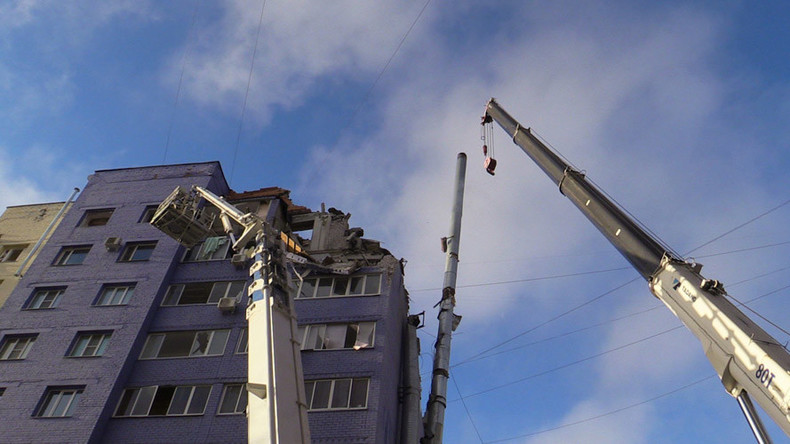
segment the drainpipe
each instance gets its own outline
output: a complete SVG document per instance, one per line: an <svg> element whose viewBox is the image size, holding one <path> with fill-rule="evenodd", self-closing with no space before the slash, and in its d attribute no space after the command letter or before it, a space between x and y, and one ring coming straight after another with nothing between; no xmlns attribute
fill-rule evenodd
<svg viewBox="0 0 790 444"><path fill-rule="evenodd" d="M75 187L71 195L50 223L44 232L25 258L18 269L13 275L17 277L22 277L22 271L40 247L41 245L57 223L62 214L64 213L75 196L80 190L79 188Z"/></svg>

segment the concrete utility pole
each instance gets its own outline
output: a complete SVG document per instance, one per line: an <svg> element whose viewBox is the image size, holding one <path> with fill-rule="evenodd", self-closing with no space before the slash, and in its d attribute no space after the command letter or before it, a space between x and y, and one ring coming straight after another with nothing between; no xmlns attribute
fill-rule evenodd
<svg viewBox="0 0 790 444"><path fill-rule="evenodd" d="M441 306L438 317L439 323L434 359L431 389L424 421L425 425L425 435L421 442L425 444L437 444L442 443L444 419L447 401L447 382L449 378L450 351L452 333L460 323L461 317L454 314L455 300L455 291L462 216L466 166L466 157L465 153L459 153L457 159L455 194L450 227L451 232L450 237L443 239L443 246L446 251L446 268L441 300L437 305Z"/></svg>

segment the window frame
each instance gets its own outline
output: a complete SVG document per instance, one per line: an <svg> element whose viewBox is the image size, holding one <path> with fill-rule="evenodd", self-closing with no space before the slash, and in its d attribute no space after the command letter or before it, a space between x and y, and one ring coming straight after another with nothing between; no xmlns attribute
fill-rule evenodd
<svg viewBox="0 0 790 444"><path fill-rule="evenodd" d="M338 378L326 379L308 380L304 381L307 411L335 411L364 410L368 408L368 402L370 391L370 377L349 377L347 378ZM330 383L329 390L326 394L326 407L313 407L314 402L316 401L315 392L318 383ZM342 383L349 380L348 393L346 396L346 406L335 407L335 391L338 387L339 383ZM364 382L364 406L359 406L351 407L352 396L357 388L356 381Z"/></svg>
<svg viewBox="0 0 790 444"><path fill-rule="evenodd" d="M88 227L103 226L107 225L114 212L115 208L102 208L100 209L93 209L85 210L81 219L77 226L78 227ZM94 223L96 222L104 222L102 223Z"/></svg>
<svg viewBox="0 0 790 444"><path fill-rule="evenodd" d="M5 335L0 342L0 361L18 361L26 359L33 345L36 341L38 334L33 334ZM17 349L19 343L24 340L25 341L18 353L17 357L10 357ZM11 341L15 341L13 346L9 345Z"/></svg>
<svg viewBox="0 0 790 444"><path fill-rule="evenodd" d="M203 248L205 244L205 241L198 243L194 247L186 249L181 262L188 263L204 262L213 261L228 260L232 257L233 251L231 248L232 243L227 236L217 236L214 238L224 238L224 240L220 243L215 251L211 253L210 257L204 259L200 259L203 254ZM218 255L219 252L223 252L222 253ZM214 257L216 256L222 256L220 257Z"/></svg>
<svg viewBox="0 0 790 444"><path fill-rule="evenodd" d="M157 245L157 241L141 241L137 242L129 242L125 244L120 255L117 260L117 262L129 263L138 262L145 262L150 260ZM136 253L144 248L149 252L141 259L135 259Z"/></svg>
<svg viewBox="0 0 790 444"><path fill-rule="evenodd" d="M23 308L25 310L47 310L57 308L57 307L62 296L68 287L62 286L57 287L36 287ZM55 294L48 306L42 306L47 299L48 295L54 291Z"/></svg>
<svg viewBox="0 0 790 444"><path fill-rule="evenodd" d="M73 358L86 358L99 357L103 356L112 335L112 331L108 331L94 331L78 332L67 352L66 357ZM99 338L98 343L93 346L93 351L90 355L85 353L91 345L91 341L95 338ZM79 348L83 338L88 338L86 343L81 349L79 354L75 354Z"/></svg>
<svg viewBox="0 0 790 444"><path fill-rule="evenodd" d="M306 277L295 286L296 292L294 299L304 300L305 299L319 299L349 297L357 297L376 296L381 294L382 284L382 273L361 273L353 275L319 275ZM361 292L352 292L352 288L354 280L362 278L361 285ZM374 289L372 284L367 283L370 278L378 278L378 282ZM345 281L342 293L339 292L339 283ZM306 287L305 287L306 282L310 288L310 296L305 293Z"/></svg>
<svg viewBox="0 0 790 444"><path fill-rule="evenodd" d="M225 297L233 297L240 301L243 297L247 284L247 280L231 280L229 281L214 281L192 282L170 285L165 294L160 305L164 307L217 304L220 298ZM208 286L212 286L206 293L206 302L198 302L180 303L186 291L204 291L196 287ZM235 284L238 288L238 283L242 286L235 295L231 294L231 290ZM222 292L214 297L216 291ZM225 286L224 291L218 286Z"/></svg>
<svg viewBox="0 0 790 444"><path fill-rule="evenodd" d="M17 262L19 258L27 247L30 245L28 244L8 244L0 247L0 263Z"/></svg>
<svg viewBox="0 0 790 444"><path fill-rule="evenodd" d="M137 359L142 360L174 359L189 358L220 357L224 355L230 335L231 329L210 329L208 330L198 330L155 332L148 334L140 355ZM181 354L170 356L160 356L164 344L168 335L172 335L170 340L172 342L166 346L169 348L173 346L174 341L179 349L182 345L177 343L178 339L176 335L189 333L193 335L185 354ZM199 354L194 351L196 345L200 346L199 333L210 333L204 352ZM219 353L209 354L211 349L219 346L219 343L215 344L217 332L221 332L225 334L224 342Z"/></svg>
<svg viewBox="0 0 790 444"><path fill-rule="evenodd" d="M52 265L55 266L71 266L82 265L87 257L91 249L92 245L75 245L71 246L62 246ZM69 262L75 254L81 254L82 256L81 261L73 263Z"/></svg>
<svg viewBox="0 0 790 444"><path fill-rule="evenodd" d="M72 417L86 386L67 386L65 387L47 387L33 416L36 418L65 418ZM51 414L60 409L62 399L64 394L68 394L72 397L67 400L67 404L63 407L62 414ZM52 404L53 399L57 400Z"/></svg>
<svg viewBox="0 0 790 444"><path fill-rule="evenodd" d="M195 385L161 385L125 388L113 413L113 418L140 417L192 416L204 416L213 388L211 384L197 384ZM183 400L177 397L180 389L182 396L185 389L189 389L186 400L181 411L184 413L170 413L174 406L174 401L179 402ZM167 406L164 414L151 414L155 402L161 402L167 397ZM189 412L194 408L193 404L196 400L203 403L199 412ZM195 397L199 389L207 389L203 398ZM150 398L147 392L141 400L140 395L144 390L150 392ZM124 405L124 412L130 412L127 414L120 414L119 410ZM145 414L134 414L135 410L139 412L144 410ZM165 390L170 391L172 388L172 393L168 394L161 392ZM142 406L136 404L142 400ZM162 396L157 399L157 395Z"/></svg>
<svg viewBox="0 0 790 444"><path fill-rule="evenodd" d="M128 305L129 300L133 297L136 286L136 283L109 283L102 285L98 296L91 306L100 307L123 306ZM123 295L118 303L101 303L106 300L110 302L116 299L119 289L124 289ZM111 290L114 294L110 297L106 297Z"/></svg>
<svg viewBox="0 0 790 444"><path fill-rule="evenodd" d="M228 383L223 385L223 389L217 409L217 415L236 415L245 414L248 403L248 394L245 383ZM228 393L229 389L234 389L236 388L240 389L238 393L231 396L235 396L235 401L231 401L233 405L233 411L223 411ZM240 411L240 406L243 400L243 407Z"/></svg>
<svg viewBox="0 0 790 444"><path fill-rule="evenodd" d="M248 327L242 327L237 344L235 348L235 354L248 354L249 343L249 339L248 334L249 331ZM242 344L244 345L243 350L242 350Z"/></svg>
<svg viewBox="0 0 790 444"><path fill-rule="evenodd" d="M158 208L158 205L147 205L139 218L138 223L150 223Z"/></svg>
<svg viewBox="0 0 790 444"><path fill-rule="evenodd" d="M358 322L319 324L305 324L298 327L297 334L299 338L301 350L358 350L371 348L375 348L376 325L377 321L358 321ZM331 339L327 332L331 327L335 333L340 331L345 327L343 339L336 342L344 344L342 346L327 348L327 345L331 345L330 340L334 341L339 338L333 337ZM371 330L368 334L369 342L360 341L359 335L363 325ZM348 336L350 329L355 329L355 336L352 338ZM311 340L314 345L312 348L307 345ZM353 345L347 346L351 339L354 341ZM320 347L316 348L319 344L320 339Z"/></svg>

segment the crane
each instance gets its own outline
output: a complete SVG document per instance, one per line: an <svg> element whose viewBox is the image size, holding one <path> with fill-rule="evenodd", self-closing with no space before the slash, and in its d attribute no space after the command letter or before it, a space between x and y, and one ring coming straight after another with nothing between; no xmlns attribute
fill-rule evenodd
<svg viewBox="0 0 790 444"><path fill-rule="evenodd" d="M752 403L752 397L786 434L790 437L790 355L786 348L743 313L727 297L727 292L719 281L705 278L700 274L702 265L687 262L664 246L644 230L621 209L586 179L584 173L575 170L538 139L529 128L525 128L505 111L495 100L491 99L486 106L482 122L484 126L496 121L513 140L549 177L559 188L560 193L566 196L615 247L647 282L650 290L698 338L707 357L717 373L726 391L737 400L758 442L769 443L770 439ZM490 160L485 166L490 169Z"/></svg>
<svg viewBox="0 0 790 444"><path fill-rule="evenodd" d="M200 207L201 198L217 209L224 232L229 236L234 252L241 253L254 242L253 261L249 271L253 279L248 289L250 301L246 310L248 325L248 381L246 387L249 393L247 413L249 442L278 444L309 443L310 438L299 344L296 340L296 324L286 267L290 258L297 259L296 254L304 254L298 244L254 214L245 213L205 188L193 186L190 193L179 186L160 204L150 222L154 226L183 245L190 247L207 238L216 234L212 227L216 216ZM234 223L241 227L241 233L237 238Z"/></svg>

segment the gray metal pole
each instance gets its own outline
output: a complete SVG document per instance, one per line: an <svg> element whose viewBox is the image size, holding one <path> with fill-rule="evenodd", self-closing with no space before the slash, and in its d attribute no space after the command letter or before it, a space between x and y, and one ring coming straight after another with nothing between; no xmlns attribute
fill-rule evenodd
<svg viewBox="0 0 790 444"><path fill-rule="evenodd" d="M749 425L754 434L756 440L758 444L771 444L772 442L752 402L746 391L741 391L739 395L736 398Z"/></svg>
<svg viewBox="0 0 790 444"><path fill-rule="evenodd" d="M438 333L435 348L431 390L429 397L425 420L425 436L421 442L427 444L437 444L442 443L445 410L447 402L447 384L449 377L449 371L451 340L451 336L460 321L461 317L454 314L455 300L455 291L462 216L466 166L466 157L465 153L458 153L457 163L454 201L451 220L451 234L446 240L446 268L441 300L438 304L440 308L438 317L439 321Z"/></svg>

